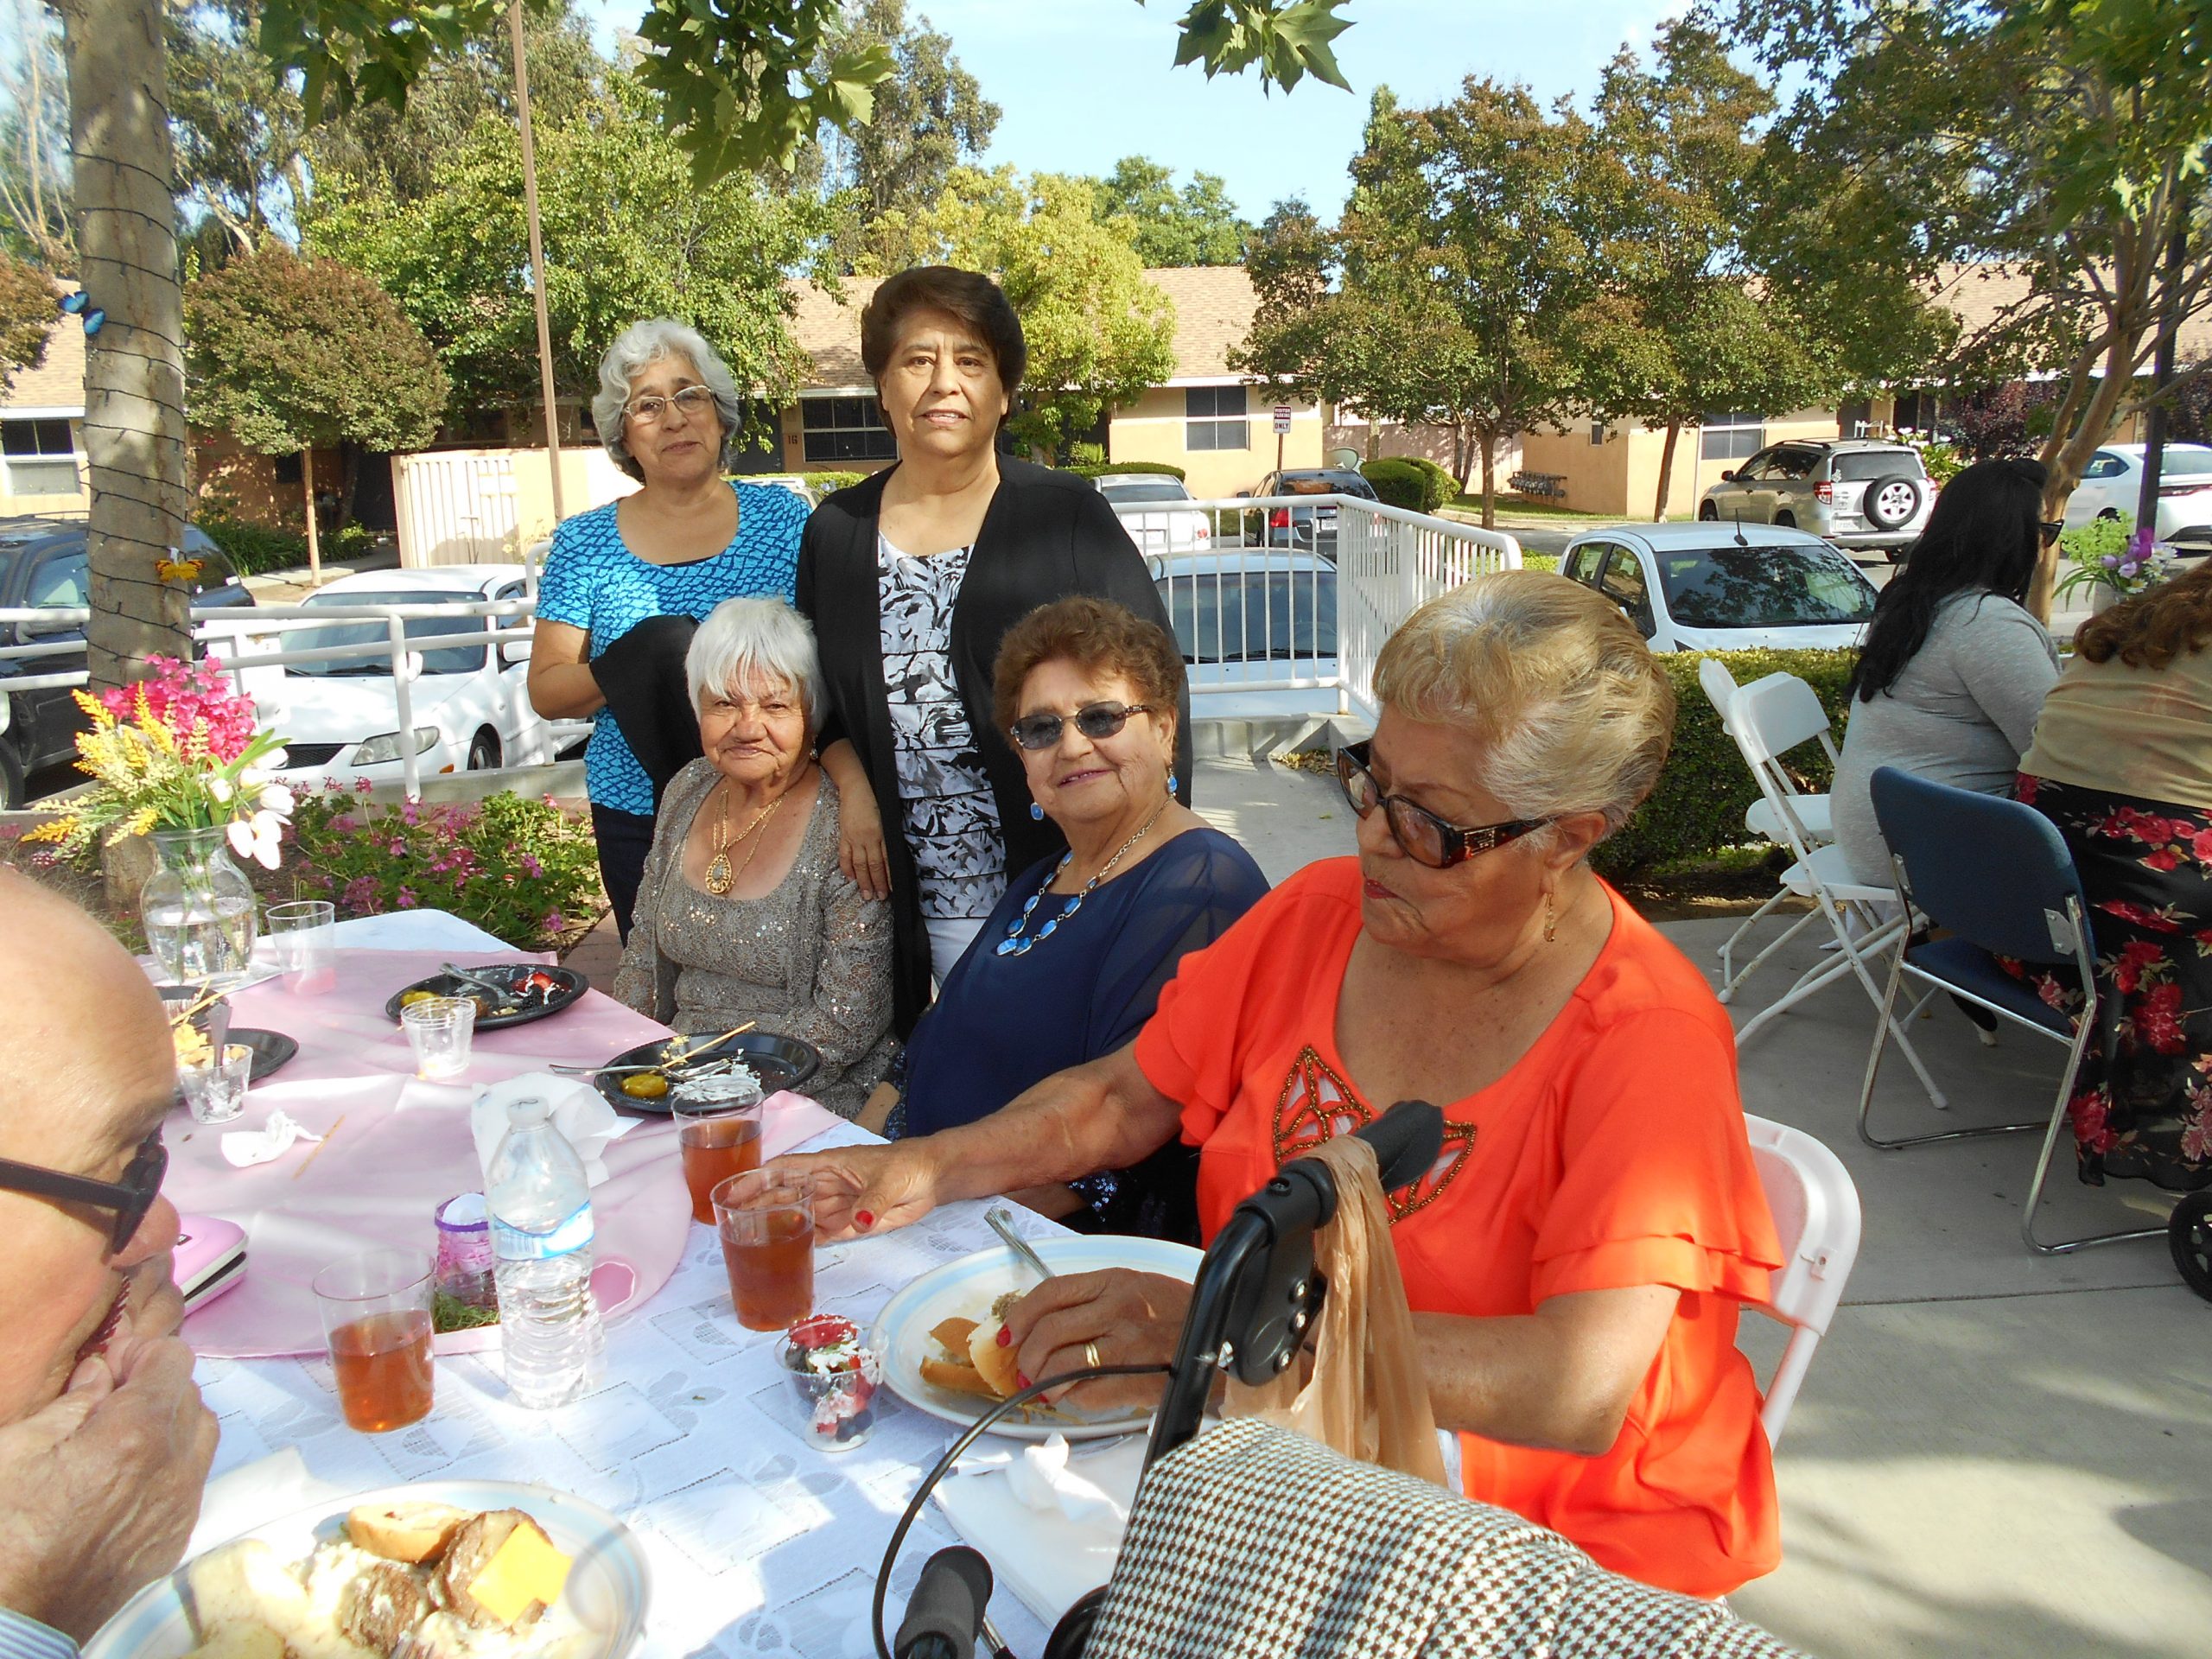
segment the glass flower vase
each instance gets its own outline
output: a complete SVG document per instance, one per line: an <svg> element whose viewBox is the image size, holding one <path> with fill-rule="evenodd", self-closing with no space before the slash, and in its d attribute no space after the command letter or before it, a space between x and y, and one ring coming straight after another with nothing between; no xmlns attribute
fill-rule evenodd
<svg viewBox="0 0 2212 1659"><path fill-rule="evenodd" d="M208 986L218 990L231 988L247 977L257 934L256 896L249 880L230 857L224 830L210 828L149 833L157 866L141 893L140 911L150 951L161 969L164 982Z"/></svg>

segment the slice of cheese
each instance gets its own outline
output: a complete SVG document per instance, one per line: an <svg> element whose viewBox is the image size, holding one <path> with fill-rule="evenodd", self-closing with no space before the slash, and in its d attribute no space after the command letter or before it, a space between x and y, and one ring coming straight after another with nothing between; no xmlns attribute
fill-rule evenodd
<svg viewBox="0 0 2212 1659"><path fill-rule="evenodd" d="M560 1598L570 1566L571 1559L550 1543L534 1527L517 1526L485 1567L467 1585L468 1595L503 1625L512 1628L529 1611L533 1602L550 1610Z"/></svg>

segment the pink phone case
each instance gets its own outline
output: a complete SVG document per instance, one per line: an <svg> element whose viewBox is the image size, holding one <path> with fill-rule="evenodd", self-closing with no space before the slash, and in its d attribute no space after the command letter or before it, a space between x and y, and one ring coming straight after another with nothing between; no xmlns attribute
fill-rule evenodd
<svg viewBox="0 0 2212 1659"><path fill-rule="evenodd" d="M245 1274L245 1233L237 1224L214 1217L181 1216L180 1238L175 1251L175 1277L188 1312L238 1284Z"/></svg>

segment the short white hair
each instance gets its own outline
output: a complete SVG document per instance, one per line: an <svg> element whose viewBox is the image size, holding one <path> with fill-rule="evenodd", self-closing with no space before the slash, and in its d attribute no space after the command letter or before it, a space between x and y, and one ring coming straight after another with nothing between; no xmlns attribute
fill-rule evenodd
<svg viewBox="0 0 2212 1659"><path fill-rule="evenodd" d="M668 318L636 321L623 331L603 354L599 369L599 389L591 404L594 422L605 449L626 474L642 480L642 471L624 443L625 416L634 377L646 367L675 356L686 359L712 395L722 431L721 462L726 469L744 417L744 404L731 371L696 330Z"/></svg>
<svg viewBox="0 0 2212 1659"><path fill-rule="evenodd" d="M706 699L753 677L782 682L798 691L810 732L814 728L820 693L820 670L814 633L809 621L780 597L747 597L725 601L714 610L696 631L686 657L687 680L695 713L702 712Z"/></svg>

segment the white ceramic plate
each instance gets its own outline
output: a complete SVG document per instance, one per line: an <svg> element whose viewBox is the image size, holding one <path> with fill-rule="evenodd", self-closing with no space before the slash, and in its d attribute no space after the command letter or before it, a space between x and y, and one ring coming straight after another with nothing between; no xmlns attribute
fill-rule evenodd
<svg viewBox="0 0 2212 1659"><path fill-rule="evenodd" d="M238 1535L263 1540L287 1561L303 1560L318 1543L341 1535L346 1512L359 1503L429 1501L474 1510L514 1508L530 1514L573 1562L562 1600L591 1639L577 1650L577 1659L624 1659L643 1633L650 1594L648 1567L634 1538L624 1524L594 1505L539 1484L480 1480L432 1480L386 1488L322 1503L247 1530ZM197 1645L188 1616L186 1567L142 1589L85 1645L82 1659L180 1659Z"/></svg>
<svg viewBox="0 0 2212 1659"><path fill-rule="evenodd" d="M984 1318L993 1300L1008 1290L1029 1290L1037 1283L1036 1274L1002 1246L994 1246L944 1266L912 1281L887 1302L874 1328L870 1344L883 1361L886 1381L901 1398L925 1412L964 1427L973 1422L988 1402L938 1389L921 1379L920 1361L939 1352L928 1332L947 1317ZM1067 1236L1029 1241L1056 1273L1079 1273L1122 1268L1192 1281L1203 1257L1202 1252L1186 1245L1141 1237ZM1003 1419L990 1433L1038 1441L1057 1433L1076 1440L1131 1433L1144 1428L1151 1413L1131 1409L1087 1417L1066 1408L1047 1417Z"/></svg>

